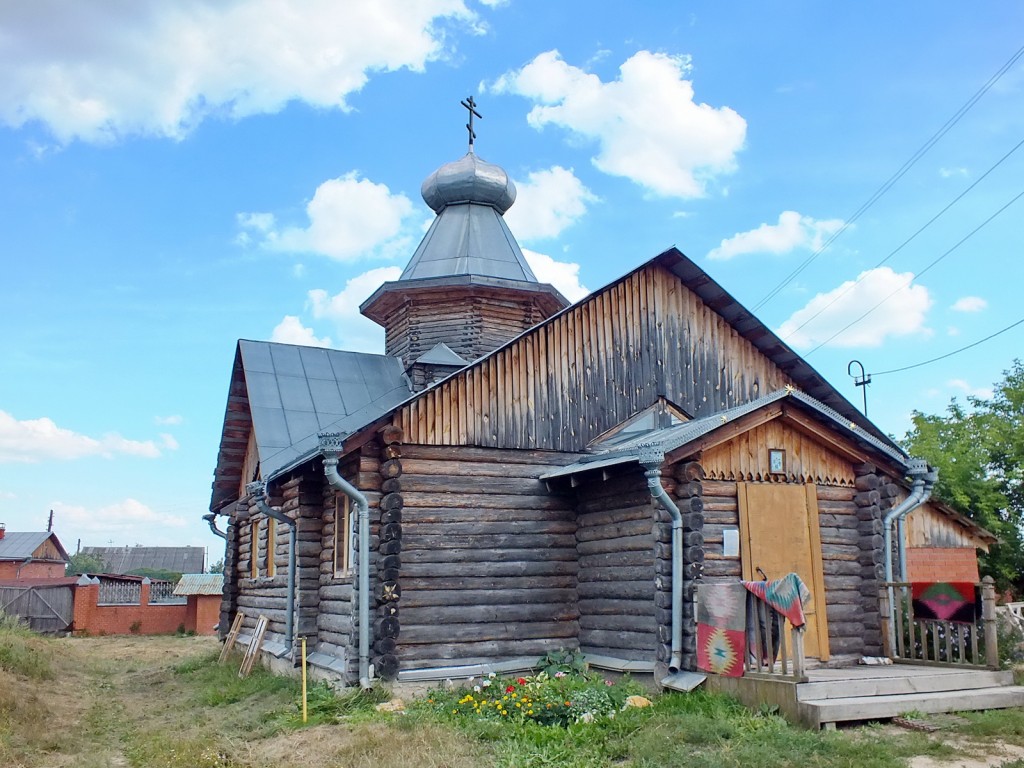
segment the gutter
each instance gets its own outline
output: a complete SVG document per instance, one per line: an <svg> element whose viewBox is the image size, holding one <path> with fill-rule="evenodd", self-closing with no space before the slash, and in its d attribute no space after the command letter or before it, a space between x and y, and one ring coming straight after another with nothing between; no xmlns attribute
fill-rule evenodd
<svg viewBox="0 0 1024 768"><path fill-rule="evenodd" d="M682 520L679 508L669 496L661 483L661 466L664 461L664 454L660 447L655 445L640 446L639 461L644 468L652 498L659 503L672 517L672 557L671 624L671 652L669 664L669 673L674 674L681 672L682 662L682 539Z"/></svg>
<svg viewBox="0 0 1024 768"><path fill-rule="evenodd" d="M294 611L296 576L297 544L297 528L296 521L271 507L267 502L267 490L265 481L255 481L246 485L246 491L255 498L258 509L264 514L288 526L289 530L289 552L286 620L286 644L290 653L294 653ZM251 552L255 554L255 541L251 546Z"/></svg>
<svg viewBox="0 0 1024 768"><path fill-rule="evenodd" d="M369 659L369 541L370 537L368 503L366 496L359 491L341 476L337 468L344 441L343 433L319 433L319 450L323 457L325 477L332 488L343 493L355 504L358 514L358 537L359 541L358 564L358 577L359 677L360 685L364 690L371 687L371 673Z"/></svg>
<svg viewBox="0 0 1024 768"><path fill-rule="evenodd" d="M211 513L201 516L208 524L212 533L226 541L227 539L227 534L219 529L216 524L216 513Z"/></svg>
<svg viewBox="0 0 1024 768"><path fill-rule="evenodd" d="M902 520L912 511L928 500L937 478L937 470L930 468L925 460L915 458L910 460L907 475L912 478L911 492L905 500L887 513L883 521L885 579L887 586L890 612L896 610L895 590L892 585L894 576L892 536L894 523L899 521L902 534ZM895 623L890 615L888 623L889 627L889 648L896 648ZM906 569L905 552L905 544L901 536L899 543L899 558L901 565L901 574L905 574Z"/></svg>

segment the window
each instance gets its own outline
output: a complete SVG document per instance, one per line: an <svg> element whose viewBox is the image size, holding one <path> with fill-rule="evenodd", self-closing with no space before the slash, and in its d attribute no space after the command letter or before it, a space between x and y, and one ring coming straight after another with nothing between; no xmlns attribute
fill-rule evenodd
<svg viewBox="0 0 1024 768"><path fill-rule="evenodd" d="M266 554L266 573L268 577L273 578L276 574L276 526L277 520L273 518L268 518L267 522L268 526Z"/></svg>
<svg viewBox="0 0 1024 768"><path fill-rule="evenodd" d="M259 540L259 520L250 523L250 548L249 559L250 571L249 576L254 579L258 577L258 562Z"/></svg>
<svg viewBox="0 0 1024 768"><path fill-rule="evenodd" d="M350 500L347 496L343 495L335 497L334 559L334 566L335 576L345 576L351 572L353 558L352 523Z"/></svg>

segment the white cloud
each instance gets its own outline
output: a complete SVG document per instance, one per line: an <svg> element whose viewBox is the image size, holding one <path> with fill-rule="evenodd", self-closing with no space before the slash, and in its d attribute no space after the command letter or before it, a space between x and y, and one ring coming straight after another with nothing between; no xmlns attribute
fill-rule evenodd
<svg viewBox="0 0 1024 768"><path fill-rule="evenodd" d="M482 31L462 0L307 0L298 6L273 0L199 0L69 3L58 0L35 0L29 3L5 4L0 20L0 72L0 120L14 127L41 120L58 140L110 141L133 134L181 138L209 116L239 117L280 111L289 101L301 101L316 107L349 109L346 98L361 89L371 74L405 69L417 71L446 54L446 27L457 23L474 34Z"/></svg>
<svg viewBox="0 0 1024 768"><path fill-rule="evenodd" d="M176 438L172 435L168 433L161 433L160 436L162 445L169 450L176 450L180 447Z"/></svg>
<svg viewBox="0 0 1024 768"><path fill-rule="evenodd" d="M987 308L988 304L986 300L980 297L972 296L967 296L959 299L951 306L951 309L958 312L972 313L981 311Z"/></svg>
<svg viewBox="0 0 1024 768"><path fill-rule="evenodd" d="M403 270L392 266L372 269L348 280L343 290L333 296L323 289L315 289L308 292L309 305L315 318L332 321L341 339L341 347L347 350L379 353L383 352L384 331L380 326L360 314L359 305L385 282L397 280Z"/></svg>
<svg viewBox="0 0 1024 768"><path fill-rule="evenodd" d="M155 416L154 419L155 424L163 426L175 426L183 423L183 417L180 415L174 414L176 415L160 416Z"/></svg>
<svg viewBox="0 0 1024 768"><path fill-rule="evenodd" d="M824 220L817 220L794 211L785 211L780 214L778 224L763 223L758 228L737 234L721 241L721 245L707 253L710 260L727 260L743 254L756 253L782 254L801 248L817 251L826 239L839 230L844 222L838 219Z"/></svg>
<svg viewBox="0 0 1024 768"><path fill-rule="evenodd" d="M288 315L272 330L270 341L280 343L329 348L332 346L330 337L320 338L316 337L313 330L304 326L298 316Z"/></svg>
<svg viewBox="0 0 1024 768"><path fill-rule="evenodd" d="M58 426L49 418L18 420L8 413L0 410L0 462L33 463L46 460L69 460L92 456L112 457L116 454L132 455L153 458L159 457L161 453L155 442L129 440L115 433L110 433L99 438L89 437Z"/></svg>
<svg viewBox="0 0 1024 768"><path fill-rule="evenodd" d="M542 53L521 69L505 74L492 85L493 91L517 93L536 102L528 115L528 122L537 129L552 123L599 143L599 150L592 162L605 173L628 178L659 195L687 198L704 196L708 182L736 169L736 153L744 146L746 121L732 109L694 102L693 83L686 79L691 67L688 57L640 51L621 65L619 79L605 83L597 76L563 62L557 50Z"/></svg>
<svg viewBox="0 0 1024 768"><path fill-rule="evenodd" d="M982 399L989 399L993 397L994 393L993 389L989 387L977 387L973 386L963 379L952 379L947 382L947 386L960 390L970 396Z"/></svg>
<svg viewBox="0 0 1024 768"><path fill-rule="evenodd" d="M134 535L140 531L151 531L153 527L184 528L191 522L182 517L163 513L159 513L136 499L127 498L122 501L94 508L67 504L59 501L52 502L51 506L62 530L75 529L85 533L115 536Z"/></svg>
<svg viewBox="0 0 1024 768"><path fill-rule="evenodd" d="M244 245L250 241L248 230L260 237L260 244L269 249L288 252L317 253L339 260L346 261L373 254L381 256L408 246L408 238L402 234L403 223L414 211L412 202L403 194L392 194L386 185L359 178L355 171L323 182L307 205L308 226L279 228L275 217L268 213L242 213L237 216L238 225L243 229L240 242Z"/></svg>
<svg viewBox="0 0 1024 768"><path fill-rule="evenodd" d="M573 303L589 294L590 290L583 285L579 279L580 264L575 263L558 261L547 255L535 252L527 249L523 249L523 254L539 282L551 284Z"/></svg>
<svg viewBox="0 0 1024 768"><path fill-rule="evenodd" d="M588 204L598 201L597 197L584 185L571 169L566 169L560 166L554 166L549 169L529 173L527 181L516 181L517 193L516 202L504 217L514 235L521 241L526 241L557 237L586 213Z"/></svg>
<svg viewBox="0 0 1024 768"><path fill-rule="evenodd" d="M831 291L818 294L803 308L792 314L777 331L782 338L797 348L805 348L824 342L851 322L857 322L827 343L833 347L878 347L888 338L929 332L924 325L926 313L933 303L926 287L912 284L913 273L896 273L887 266L862 272L855 281L847 281ZM858 320L866 311L897 291L899 295L862 319Z"/></svg>
<svg viewBox="0 0 1024 768"><path fill-rule="evenodd" d="M949 168L943 167L939 169L939 173L942 178L949 178L955 176L960 176L965 177L969 175L968 169L961 167Z"/></svg>

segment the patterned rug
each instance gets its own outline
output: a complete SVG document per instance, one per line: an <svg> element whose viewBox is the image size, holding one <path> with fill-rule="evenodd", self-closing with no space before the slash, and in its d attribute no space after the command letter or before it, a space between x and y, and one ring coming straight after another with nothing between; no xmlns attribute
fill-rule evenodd
<svg viewBox="0 0 1024 768"><path fill-rule="evenodd" d="M725 676L743 676L746 647L745 627L746 623L746 594L741 583L736 582L726 583L703 583L698 590L697 615L697 644L698 668L703 671Z"/></svg>
<svg viewBox="0 0 1024 768"><path fill-rule="evenodd" d="M800 627L806 624L802 605L810 603L812 595L804 583L796 573L791 573L779 579L767 581L745 581L741 584L750 592L784 615L789 620L793 627Z"/></svg>
<svg viewBox="0 0 1024 768"><path fill-rule="evenodd" d="M913 582L911 586L913 615L915 619L948 621L956 623L975 623L977 604L975 584L967 582Z"/></svg>

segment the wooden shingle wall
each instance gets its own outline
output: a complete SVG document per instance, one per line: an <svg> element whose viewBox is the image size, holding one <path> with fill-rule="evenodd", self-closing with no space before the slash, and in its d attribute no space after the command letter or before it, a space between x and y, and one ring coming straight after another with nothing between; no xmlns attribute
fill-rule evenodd
<svg viewBox="0 0 1024 768"><path fill-rule="evenodd" d="M699 417L752 399L790 383L790 379L667 270L653 264L579 304L431 390L396 413L395 424L403 429L407 443L473 445L491 447L580 451L597 436L664 396Z"/></svg>

